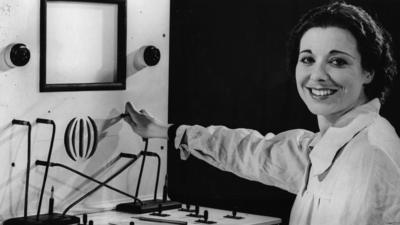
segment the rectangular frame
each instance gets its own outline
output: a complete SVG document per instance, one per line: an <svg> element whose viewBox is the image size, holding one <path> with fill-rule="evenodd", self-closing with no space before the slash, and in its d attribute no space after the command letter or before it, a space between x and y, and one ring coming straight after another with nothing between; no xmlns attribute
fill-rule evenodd
<svg viewBox="0 0 400 225"><path fill-rule="evenodd" d="M41 0L40 15L40 92L71 91L106 90L122 90L126 88L126 17L126 0ZM74 50L80 51L79 57L85 61L89 62L92 58L100 57L107 65L111 67L115 66L117 68L109 68L104 72L103 76L113 76L102 80L97 78L95 73L101 71L99 68L95 67L94 71L85 71L91 69L91 66L81 67L80 62L76 62L68 69L68 60L65 62L53 58L54 56L61 57L63 54L59 54L60 48L49 49L49 46L59 46L57 41L61 41L65 45L62 49L71 48L66 50L68 53L66 58L73 58L73 50L74 44L69 44L68 36L71 35L71 30L65 29L61 29L56 26L47 27L48 11L48 4L57 3L71 4L72 9L78 10L82 11L86 3L93 3L97 7L105 6L103 11L106 11L108 6L117 6L117 14L115 24L117 31L116 40L111 40L112 43L116 43L116 48L113 54L104 54L101 56L90 51L84 51L80 48ZM68 81L68 79L62 80L74 71L84 75L93 72L94 80L88 82L84 79L80 80L83 76L75 75L78 80L73 82ZM59 71L54 72L50 70L47 55L52 56L51 60L60 64L63 68ZM65 40L58 40L54 43L50 43L47 39L48 34L56 34L58 38L66 36ZM115 27L111 26L110 30L103 31L105 26L93 28L105 32L102 34L109 34L115 31ZM101 21L94 20L94 24L100 24L109 23L110 18L104 18L103 12ZM49 75L59 74L63 75L55 78L62 81L50 82ZM78 46L86 46L85 43L94 48L92 42L84 43L75 44ZM106 50L100 49L98 51L110 51L110 47L104 44ZM85 27L75 29L85 33ZM63 20L52 20L51 23L56 23ZM56 64L50 69L59 68ZM67 10L71 7L65 7L61 10ZM107 70L114 71L108 75ZM78 15L71 12L71 16ZM70 25L73 26L77 24L75 18L75 24ZM70 21L68 18L63 21ZM88 30L88 35L92 35ZM103 59L105 56L110 58ZM100 65L101 61L96 63ZM61 32L65 31L65 35ZM86 35L81 33L78 35Z"/></svg>

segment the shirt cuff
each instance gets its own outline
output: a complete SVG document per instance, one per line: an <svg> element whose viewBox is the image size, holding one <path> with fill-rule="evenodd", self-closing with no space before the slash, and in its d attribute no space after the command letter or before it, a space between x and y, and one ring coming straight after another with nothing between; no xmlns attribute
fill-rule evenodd
<svg viewBox="0 0 400 225"><path fill-rule="evenodd" d="M179 124L172 124L172 125L168 127L168 140L172 141L173 144L176 137L176 132L178 128L181 125Z"/></svg>
<svg viewBox="0 0 400 225"><path fill-rule="evenodd" d="M172 124L168 129L168 138L169 146L173 146L173 148L180 151L180 157L182 160L186 160L190 155L189 151L188 150L186 131L186 127L180 125L182 124ZM178 128L182 127L182 129L178 131L180 132L177 136ZM179 140L175 139L179 138Z"/></svg>

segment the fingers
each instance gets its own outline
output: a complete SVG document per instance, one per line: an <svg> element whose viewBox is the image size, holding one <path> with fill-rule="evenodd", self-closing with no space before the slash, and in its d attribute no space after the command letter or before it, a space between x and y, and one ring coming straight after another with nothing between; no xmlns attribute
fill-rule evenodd
<svg viewBox="0 0 400 225"><path fill-rule="evenodd" d="M132 126L136 127L138 125L132 120L131 116L126 116L122 118L125 119L123 120Z"/></svg>
<svg viewBox="0 0 400 225"><path fill-rule="evenodd" d="M137 118L140 114L134 107L130 102L127 102L125 106L125 112L130 116L128 117L134 120L136 119L134 118Z"/></svg>
<svg viewBox="0 0 400 225"><path fill-rule="evenodd" d="M153 118L152 117L145 109L142 109L138 111L130 102L127 102L126 105L125 110L126 108L126 112L129 116L130 114L132 118L134 121L137 117L138 119L140 115L144 115L148 117L149 117Z"/></svg>
<svg viewBox="0 0 400 225"><path fill-rule="evenodd" d="M133 123L136 127L136 125L145 124L154 121L154 117L151 116L146 110L142 109L138 111L130 102L127 102L126 105L125 110L126 110L125 114L128 115L124 117L125 121L131 123Z"/></svg>
<svg viewBox="0 0 400 225"><path fill-rule="evenodd" d="M152 117L145 109L141 109L139 112L147 116L148 117Z"/></svg>

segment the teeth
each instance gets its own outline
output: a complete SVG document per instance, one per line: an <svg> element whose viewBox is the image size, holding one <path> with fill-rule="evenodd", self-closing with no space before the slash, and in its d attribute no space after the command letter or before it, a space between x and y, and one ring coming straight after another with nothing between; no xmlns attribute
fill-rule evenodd
<svg viewBox="0 0 400 225"><path fill-rule="evenodd" d="M311 89L312 94L319 96L327 96L332 94L336 91L329 89Z"/></svg>

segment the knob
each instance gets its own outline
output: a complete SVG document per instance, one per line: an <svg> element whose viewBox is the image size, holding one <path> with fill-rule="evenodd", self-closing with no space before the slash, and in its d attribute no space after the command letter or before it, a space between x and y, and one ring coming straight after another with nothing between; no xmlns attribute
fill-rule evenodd
<svg viewBox="0 0 400 225"><path fill-rule="evenodd" d="M23 66L27 64L29 62L30 58L30 52L26 45L21 43L17 43L15 44L11 44L6 48L4 58L5 56L5 61L6 63L10 68Z"/></svg>
<svg viewBox="0 0 400 225"><path fill-rule="evenodd" d="M88 220L87 214L83 214L82 217L83 225L87 225L87 218Z"/></svg>
<svg viewBox="0 0 400 225"><path fill-rule="evenodd" d="M204 210L204 215L203 215L205 223L206 221L207 223L209 215L208 214L208 210Z"/></svg>
<svg viewBox="0 0 400 225"><path fill-rule="evenodd" d="M143 56L145 63L149 66L153 66L157 64L159 62L160 58L160 53L159 49L154 46L147 46L144 51Z"/></svg>
<svg viewBox="0 0 400 225"><path fill-rule="evenodd" d="M133 65L136 70L140 70L146 67L147 66L153 66L157 64L159 62L160 58L160 53L159 49L154 46L150 45L148 46L142 46L136 53L133 58Z"/></svg>
<svg viewBox="0 0 400 225"><path fill-rule="evenodd" d="M158 204L158 214L161 215L162 213L162 204Z"/></svg>
<svg viewBox="0 0 400 225"><path fill-rule="evenodd" d="M243 217L239 216L237 216L237 210L235 206L234 210L233 208L231 214L224 216L225 218L234 219L243 219Z"/></svg>
<svg viewBox="0 0 400 225"><path fill-rule="evenodd" d="M167 185L164 185L163 188L163 194L162 201L165 202L167 201L168 190Z"/></svg>

